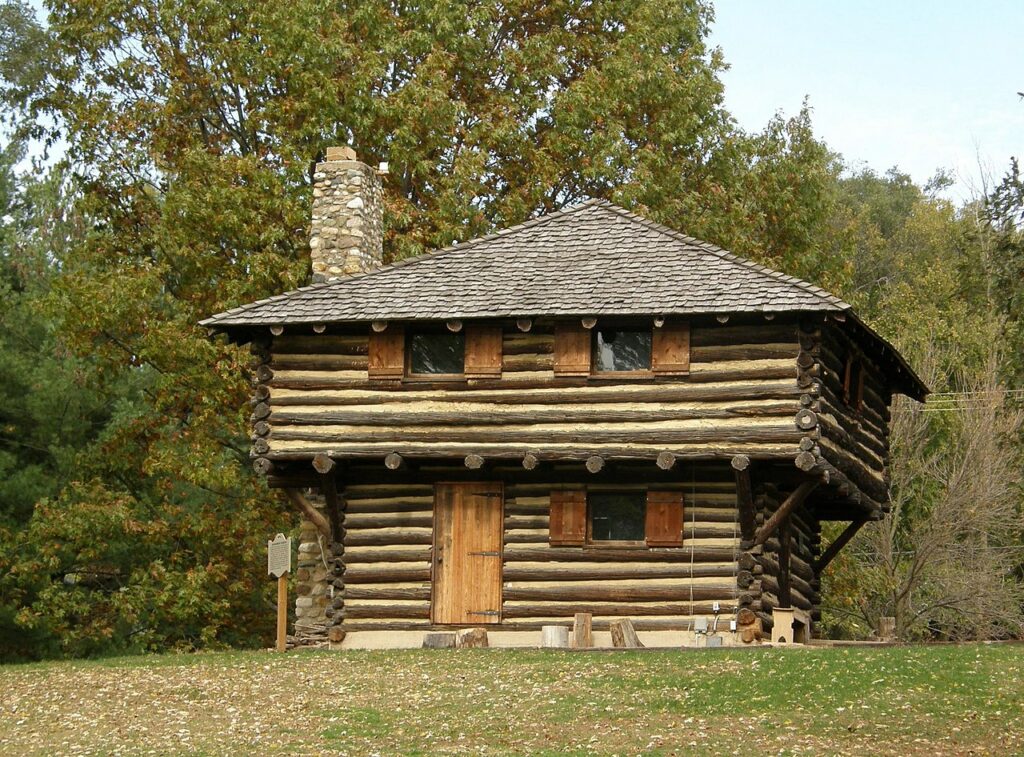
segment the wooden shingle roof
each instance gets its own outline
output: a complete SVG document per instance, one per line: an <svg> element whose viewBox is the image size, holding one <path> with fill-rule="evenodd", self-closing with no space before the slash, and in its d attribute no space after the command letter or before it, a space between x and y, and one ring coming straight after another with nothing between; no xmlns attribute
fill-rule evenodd
<svg viewBox="0 0 1024 757"><path fill-rule="evenodd" d="M215 328L359 321L592 315L697 314L737 312L844 311L851 306L814 285L758 265L722 249L650 221L603 200L593 200L499 232L355 276L305 287L221 313L203 321L202 325Z"/></svg>

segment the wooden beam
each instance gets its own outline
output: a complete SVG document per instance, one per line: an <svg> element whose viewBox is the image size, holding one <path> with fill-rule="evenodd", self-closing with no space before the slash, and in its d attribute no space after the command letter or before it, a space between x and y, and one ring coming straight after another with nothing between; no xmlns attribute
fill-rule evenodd
<svg viewBox="0 0 1024 757"><path fill-rule="evenodd" d="M747 542L754 539L756 531L756 520L750 473L750 459L745 455L738 455L732 458L731 465L735 473L737 501L742 539Z"/></svg>
<svg viewBox="0 0 1024 757"><path fill-rule="evenodd" d="M385 456L384 461L385 467L389 470L396 471L405 467L405 461L400 454L393 452Z"/></svg>
<svg viewBox="0 0 1024 757"><path fill-rule="evenodd" d="M335 466L335 462L327 453L318 453L313 457L312 464L317 473L324 475L332 471Z"/></svg>
<svg viewBox="0 0 1024 757"><path fill-rule="evenodd" d="M605 460L600 456L596 455L592 455L586 459L585 467L590 473L595 474L601 471L605 465Z"/></svg>
<svg viewBox="0 0 1024 757"><path fill-rule="evenodd" d="M331 529L331 525L327 518L312 505L298 489L289 488L285 490L288 497L305 518L314 524L318 531L327 539L328 543L333 542L333 533Z"/></svg>
<svg viewBox="0 0 1024 757"><path fill-rule="evenodd" d="M754 539L754 546L763 544L775 531L786 517L796 508L803 503L809 494L819 485L819 481L813 480L801 483L769 518L757 533Z"/></svg>
<svg viewBox="0 0 1024 757"><path fill-rule="evenodd" d="M821 556L815 561L814 566L815 573L821 573L856 534L864 524L871 520L865 516L851 522L843 532L832 542Z"/></svg>
<svg viewBox="0 0 1024 757"><path fill-rule="evenodd" d="M465 467L471 470L478 470L484 467L485 460L482 456L474 453L471 453L464 458L464 463Z"/></svg>
<svg viewBox="0 0 1024 757"><path fill-rule="evenodd" d="M341 530L341 522L339 502L335 472L332 468L329 472L321 474L321 483L320 488L324 497L332 535L340 542Z"/></svg>
<svg viewBox="0 0 1024 757"><path fill-rule="evenodd" d="M668 451L663 451L658 454L656 461L658 467L663 470L668 471L674 467L676 463L676 456Z"/></svg>
<svg viewBox="0 0 1024 757"><path fill-rule="evenodd" d="M779 529L779 535L780 547L778 555L779 559L779 572L778 581L780 606L784 608L790 608L792 600L790 575L791 561L791 518L787 515L783 520Z"/></svg>
<svg viewBox="0 0 1024 757"><path fill-rule="evenodd" d="M525 470L532 470L536 469L539 463L539 458L533 453L529 452L524 455L522 461L522 465Z"/></svg>

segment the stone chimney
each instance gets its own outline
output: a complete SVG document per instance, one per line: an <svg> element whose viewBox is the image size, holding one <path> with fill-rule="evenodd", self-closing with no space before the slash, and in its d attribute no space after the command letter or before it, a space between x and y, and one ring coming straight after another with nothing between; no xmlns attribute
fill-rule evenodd
<svg viewBox="0 0 1024 757"><path fill-rule="evenodd" d="M349 147L327 147L325 162L317 164L314 174L314 184L310 241L313 282L323 282L374 269L383 265L382 246L382 185L376 170L358 160L355 151Z"/></svg>

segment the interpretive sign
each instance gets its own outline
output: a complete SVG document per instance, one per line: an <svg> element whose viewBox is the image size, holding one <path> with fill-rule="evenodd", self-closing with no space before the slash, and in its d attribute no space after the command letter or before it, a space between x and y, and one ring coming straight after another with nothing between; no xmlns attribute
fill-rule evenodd
<svg viewBox="0 0 1024 757"><path fill-rule="evenodd" d="M292 540L279 533L274 540L268 542L268 573L279 578L290 571L291 561Z"/></svg>

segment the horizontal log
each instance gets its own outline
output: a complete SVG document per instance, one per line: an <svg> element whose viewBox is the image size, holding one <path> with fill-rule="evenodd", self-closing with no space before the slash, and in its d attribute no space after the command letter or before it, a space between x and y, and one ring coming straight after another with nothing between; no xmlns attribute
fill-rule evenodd
<svg viewBox="0 0 1024 757"><path fill-rule="evenodd" d="M359 584L372 584L396 582L431 581L431 566L429 562L410 562L393 564L389 563L355 564L346 567L344 576L346 582L349 586Z"/></svg>
<svg viewBox="0 0 1024 757"><path fill-rule="evenodd" d="M669 564L649 563L638 565L634 563L552 563L534 562L530 563L510 562L504 566L503 577L504 582L521 581L593 581L622 579L671 578L683 579L733 576L736 571L736 563L689 563Z"/></svg>
<svg viewBox="0 0 1024 757"><path fill-rule="evenodd" d="M362 546L346 545L345 563L350 566L362 563L373 563L388 562L396 564L405 563L419 563L431 560L432 553L430 546L415 548L400 546L394 549L390 549L370 546Z"/></svg>
<svg viewBox="0 0 1024 757"><path fill-rule="evenodd" d="M291 354L275 353L270 364L274 371L285 370L302 370L319 371L352 370L365 371L368 366L368 357L363 355L313 354Z"/></svg>
<svg viewBox="0 0 1024 757"><path fill-rule="evenodd" d="M734 526L714 523L685 523L683 529L684 549L687 541L715 539L729 540L734 539L739 542L739 528ZM549 535L548 528L517 528L505 530L504 539L505 544L546 543ZM591 545L598 549L601 543L595 543Z"/></svg>
<svg viewBox="0 0 1024 757"><path fill-rule="evenodd" d="M411 587L384 584L379 586L359 585L347 585L345 592L346 607L351 606L351 601L358 599L405 600L429 600L431 596L431 589L430 585Z"/></svg>
<svg viewBox="0 0 1024 757"><path fill-rule="evenodd" d="M415 497L374 500L348 499L348 515L355 516L378 514L390 514L431 512L435 498L431 497Z"/></svg>
<svg viewBox="0 0 1024 757"><path fill-rule="evenodd" d="M655 408L635 403L625 409L599 407L573 407L570 402L560 407L526 404L513 410L505 410L503 406L482 404L467 408L455 403L448 411L427 411L415 412L408 408L404 411L374 410L331 410L330 406L319 408L274 409L270 417L273 427L341 425L398 427L403 426L477 426L516 424L520 425L632 423L748 418L789 417L796 411L796 403L790 399L782 401L762 401L697 405L660 403ZM429 403L429 407L436 408L438 403Z"/></svg>
<svg viewBox="0 0 1024 757"><path fill-rule="evenodd" d="M349 531L345 538L345 548L352 546L392 545L424 545L432 543L433 532L431 528L383 528L370 530Z"/></svg>
<svg viewBox="0 0 1024 757"><path fill-rule="evenodd" d="M755 360L751 361L726 361L711 363L692 363L688 378L690 383L702 383L796 378L795 360ZM282 388L312 390L338 388L350 388L369 387L370 383L362 371L315 371L282 370L274 372L273 377L261 378L261 382L271 384L272 389ZM518 388L570 387L583 386L610 380L602 377L584 378L551 377L518 384ZM481 380L466 385L466 389L487 389L500 388L504 385L501 379ZM421 382L416 383L418 389L434 388L449 391L455 390L458 382ZM647 378L614 377L617 383L626 384L632 381L651 381Z"/></svg>
<svg viewBox="0 0 1024 757"><path fill-rule="evenodd" d="M364 618L378 619L383 618L393 618L414 619L419 618L430 619L430 602L418 602L398 603L391 605L376 605L353 603L346 602L345 611L345 620Z"/></svg>
<svg viewBox="0 0 1024 757"><path fill-rule="evenodd" d="M566 602L575 601L637 602L656 600L683 601L688 600L709 600L735 597L737 590L735 583L723 583L719 585L694 585L689 582L681 582L675 585L648 585L640 580L633 585L625 586L616 584L594 585L578 585L570 582L563 586L543 587L503 588L503 597L505 601L529 601L546 600ZM578 610L584 612L590 610Z"/></svg>
<svg viewBox="0 0 1024 757"><path fill-rule="evenodd" d="M350 508L347 512L345 526L351 531L363 529L372 529L406 527L420 527L433 528L433 514L429 512L397 512L366 514L354 514Z"/></svg>
<svg viewBox="0 0 1024 757"><path fill-rule="evenodd" d="M350 335L324 334L322 335L286 335L275 338L272 347L273 353L292 354L328 354L351 355L366 355L368 351L368 334Z"/></svg>
<svg viewBox="0 0 1024 757"><path fill-rule="evenodd" d="M695 324L691 326L691 345L693 349L723 345L738 345L764 343L775 343L792 345L794 357L797 345L797 332L795 324L771 324L704 327Z"/></svg>
<svg viewBox="0 0 1024 757"><path fill-rule="evenodd" d="M533 618L550 618L571 617L577 613L585 612L593 614L596 622L600 616L642 618L646 616L687 615L713 612L713 602L675 602L653 603L627 602L623 603L605 602L566 601L545 603L504 601L502 608L502 619ZM727 615L736 609L736 603L728 594L714 599L720 602L720 613ZM720 625L722 631L728 631L728 620L721 620Z"/></svg>
<svg viewBox="0 0 1024 757"><path fill-rule="evenodd" d="M560 562L603 562L648 563L712 562L719 563L733 560L735 553L733 547L710 547L700 546L676 548L646 549L634 549L591 547L535 547L519 545L507 545L503 553L503 559L506 565L517 562L555 561Z"/></svg>
<svg viewBox="0 0 1024 757"><path fill-rule="evenodd" d="M671 450L672 445L724 441L748 443L789 441L796 446L803 435L786 416L772 416L758 422L748 419L721 419L717 421L660 421L645 423L592 425L584 428L574 424L525 425L507 424L500 428L501 439L525 445L564 444L598 444L621 443L624 439L633 444L661 444ZM320 443L324 448L339 449L362 442L389 443L429 442L437 444L454 442L488 444L496 439L495 429L483 426L449 427L442 426L424 427L322 426L276 426L271 418L272 430L268 440L275 450L285 441L311 441Z"/></svg>
<svg viewBox="0 0 1024 757"><path fill-rule="evenodd" d="M322 406L375 405L422 401L456 403L491 403L501 405L542 404L564 405L566 400L564 389L543 385L531 388L520 383L499 385L489 390L477 384L472 385L453 384L429 390L420 383L408 383L384 390L367 388L327 391L300 391L278 387L273 395L275 408L306 405ZM696 385L680 381L614 385L579 382L573 397L576 402L587 404L629 402L726 402L799 398L802 392L793 380L755 380L751 381Z"/></svg>

